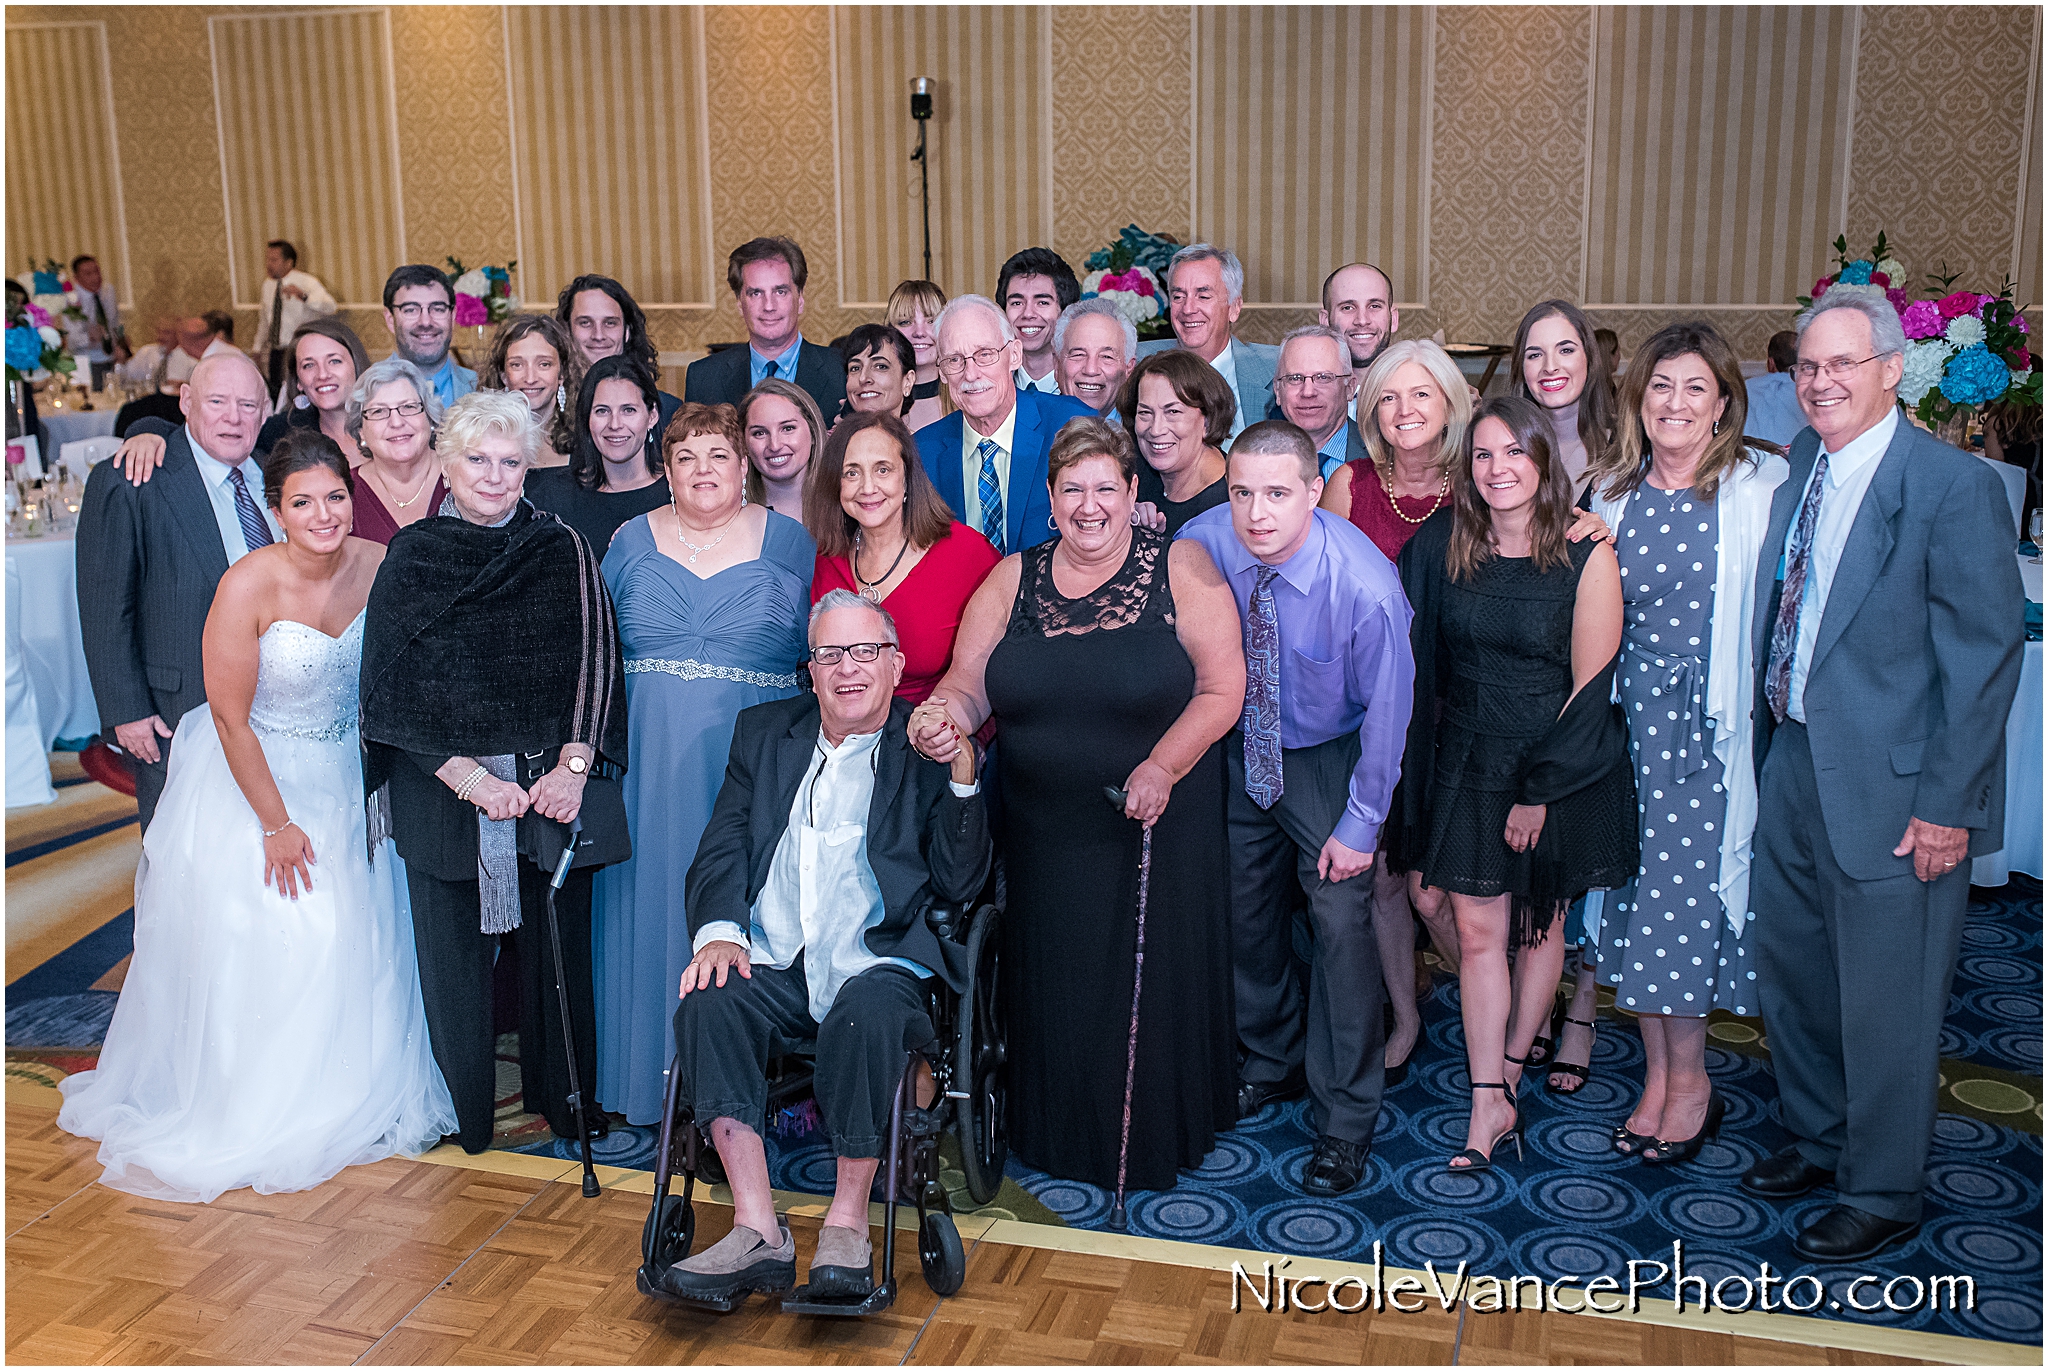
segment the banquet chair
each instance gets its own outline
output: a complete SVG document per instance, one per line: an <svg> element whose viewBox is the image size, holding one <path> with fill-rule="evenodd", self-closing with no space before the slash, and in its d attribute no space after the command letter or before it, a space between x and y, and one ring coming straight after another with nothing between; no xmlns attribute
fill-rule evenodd
<svg viewBox="0 0 2048 1371"><path fill-rule="evenodd" d="M58 466L81 482L86 481L91 466L117 452L122 444L122 440L112 436L99 436L65 443L59 450Z"/></svg>
<svg viewBox="0 0 2048 1371"><path fill-rule="evenodd" d="M2027 473L2023 468L1979 454L2002 480L2013 517L2013 531L2016 539L2022 536L2022 515L2026 497Z"/></svg>

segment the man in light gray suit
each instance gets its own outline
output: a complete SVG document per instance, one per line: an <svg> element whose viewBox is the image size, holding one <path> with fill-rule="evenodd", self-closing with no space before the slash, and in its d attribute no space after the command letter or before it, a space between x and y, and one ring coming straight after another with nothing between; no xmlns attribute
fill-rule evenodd
<svg viewBox="0 0 2048 1371"><path fill-rule="evenodd" d="M1278 363L1278 348L1235 339L1234 329L1243 309L1244 268L1233 252L1202 242L1180 249L1169 262L1166 283L1174 340L1153 340L1139 346L1140 357L1178 347L1194 352L1220 373L1237 399L1238 411L1229 433L1232 439L1248 425L1266 420L1274 402L1273 379Z"/></svg>
<svg viewBox="0 0 2048 1371"><path fill-rule="evenodd" d="M1808 424L1790 448L1791 475L1777 490L1759 569L1755 607L1759 801L1752 894L1760 995L1791 1148L1750 1168L1741 1181L1751 1193L1782 1200L1832 1182L1838 1200L1794 1240L1800 1255L1815 1262L1857 1262L1918 1231L1938 1087L1938 1042L1968 902L1969 856L2002 846L2006 722L2021 670L2023 603L2004 493L1987 466L1910 425L1896 403L1905 343L1895 311L1883 300L1826 296L1799 317L1795 384Z"/></svg>

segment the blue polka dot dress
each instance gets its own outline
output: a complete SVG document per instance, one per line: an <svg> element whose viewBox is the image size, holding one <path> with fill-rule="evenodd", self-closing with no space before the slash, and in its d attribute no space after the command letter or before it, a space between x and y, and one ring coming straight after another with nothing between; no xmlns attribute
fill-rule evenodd
<svg viewBox="0 0 2048 1371"><path fill-rule="evenodd" d="M1618 688L1628 718L1641 824L1641 869L1633 887L1616 892L1603 917L1601 973L1614 987L1617 1006L1634 1013L1703 1017L1714 1007L1742 1016L1756 1013L1755 974L1746 945L1730 931L1719 896L1720 853L1727 798L1713 751L1714 728L1706 710L1706 687L1718 544L1716 506L1688 491L1664 492L1645 482L1623 507L1617 543L1626 612Z"/></svg>

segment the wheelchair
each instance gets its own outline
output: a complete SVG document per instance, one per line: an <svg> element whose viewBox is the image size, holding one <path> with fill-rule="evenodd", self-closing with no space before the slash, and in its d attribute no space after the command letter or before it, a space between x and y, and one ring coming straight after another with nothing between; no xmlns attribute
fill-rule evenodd
<svg viewBox="0 0 2048 1371"><path fill-rule="evenodd" d="M805 1284L783 1296L784 1312L836 1317L865 1316L889 1309L897 1293L894 1263L896 1205L906 1197L918 1207L918 1249L924 1280L938 1296L955 1294L964 1280L966 1260L946 1189L939 1183L939 1142L950 1131L958 1141L967 1191L978 1206L995 1198L1007 1160L1005 1051L997 989L999 909L983 903L968 918L955 906L935 905L926 917L935 934L965 946L969 966L967 989L958 995L935 976L926 985L926 1004L938 1044L933 1060L913 1051L893 1097L889 1135L879 1179L885 1188L883 1230L875 1288L865 1297L812 1296ZM643 1230L642 1260L635 1284L644 1296L686 1307L729 1313L748 1297L745 1290L718 1301L678 1297L661 1286L662 1276L691 1253L694 1235L693 1189L699 1180L722 1184L724 1177L708 1127L680 1096L680 1074L673 1061L666 1074L664 1116L656 1151L655 1192ZM813 1063L801 1052L771 1061L767 1118L811 1095ZM937 1091L929 1108L915 1104L919 1064L928 1065ZM670 1186L676 1174L683 1178L679 1195Z"/></svg>

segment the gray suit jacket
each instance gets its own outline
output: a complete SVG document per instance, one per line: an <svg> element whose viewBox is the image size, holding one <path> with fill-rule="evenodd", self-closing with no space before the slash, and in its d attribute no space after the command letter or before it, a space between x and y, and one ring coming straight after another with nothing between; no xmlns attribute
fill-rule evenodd
<svg viewBox="0 0 2048 1371"><path fill-rule="evenodd" d="M1892 856L1911 819L1970 830L1972 856L2003 845L2006 723L2018 686L2023 648L2023 595L2009 530L2011 518L1999 481L1981 462L1940 442L1902 417L1856 515L1830 588L1806 681L1804 705L1823 818L1836 862L1855 880L1877 880L1911 873L1913 858ZM1760 777L1774 722L1762 688L1782 585L1777 580L1780 554L1818 456L1819 436L1809 427L1791 444L1789 477L1775 493L1755 589L1756 763ZM1759 824L1784 821L1765 811Z"/></svg>
<svg viewBox="0 0 2048 1371"><path fill-rule="evenodd" d="M98 709L105 730L158 714L173 730L184 713L206 702L201 643L215 588L229 565L215 515L182 426L169 433L162 467L146 485L132 486L112 460L96 464L86 484L76 535L80 615L85 655Z"/></svg>
<svg viewBox="0 0 2048 1371"><path fill-rule="evenodd" d="M1247 426L1278 415L1275 406L1274 382L1279 354L1279 347L1249 342L1241 338L1232 338L1232 358L1237 370L1238 389L1243 394L1243 423ZM1177 339L1169 337L1140 343L1138 354L1140 358L1181 347Z"/></svg>

